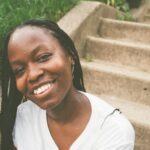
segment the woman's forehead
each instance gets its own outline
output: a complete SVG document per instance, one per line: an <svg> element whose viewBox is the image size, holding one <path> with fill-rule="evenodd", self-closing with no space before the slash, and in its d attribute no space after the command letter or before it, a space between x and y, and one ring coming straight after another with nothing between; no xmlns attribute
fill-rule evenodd
<svg viewBox="0 0 150 150"><path fill-rule="evenodd" d="M27 36L30 37L39 35L39 36L43 35L51 37L55 37L52 35L52 32L49 32L51 31L45 28L41 28L36 26L23 26L25 27L18 28L13 32L10 38L10 41L13 37L13 39L17 39L18 38Z"/></svg>
<svg viewBox="0 0 150 150"><path fill-rule="evenodd" d="M24 43L28 44L29 43L31 44L32 42L39 41L39 42L42 41L48 42L50 40L57 41L59 44L60 45L59 41L53 36L51 32L48 31L48 29L44 29L39 27L31 26L26 26L19 28L14 31L10 37L10 39L8 43L8 48L9 50L10 46L16 45L20 45L21 42L23 44Z"/></svg>

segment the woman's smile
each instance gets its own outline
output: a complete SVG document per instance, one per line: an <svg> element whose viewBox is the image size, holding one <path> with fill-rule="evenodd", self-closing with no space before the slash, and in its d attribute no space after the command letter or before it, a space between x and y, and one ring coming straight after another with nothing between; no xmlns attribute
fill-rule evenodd
<svg viewBox="0 0 150 150"><path fill-rule="evenodd" d="M33 91L33 94L38 95L42 94L49 90L52 86L52 83L49 83L45 84L38 88Z"/></svg>
<svg viewBox="0 0 150 150"><path fill-rule="evenodd" d="M55 89L56 87L56 80L52 80L52 81L42 84L41 85L36 87L36 89L35 87L33 91L32 89L32 95L33 93L34 97L39 98L43 98L43 99L53 92L53 91L57 89Z"/></svg>

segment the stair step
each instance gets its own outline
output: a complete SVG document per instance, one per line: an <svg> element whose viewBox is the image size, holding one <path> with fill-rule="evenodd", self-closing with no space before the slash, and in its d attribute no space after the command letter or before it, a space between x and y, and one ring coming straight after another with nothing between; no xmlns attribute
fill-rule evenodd
<svg viewBox="0 0 150 150"><path fill-rule="evenodd" d="M150 15L148 14L144 16L144 21L148 23L150 23Z"/></svg>
<svg viewBox="0 0 150 150"><path fill-rule="evenodd" d="M143 17L147 17L146 18L150 19L150 14L147 14Z"/></svg>
<svg viewBox="0 0 150 150"><path fill-rule="evenodd" d="M129 68L113 65L109 63L103 62L104 61L89 62L82 60L81 63L82 64L85 81L86 88L93 93L97 94L98 95L102 94L111 95L122 98L122 99L126 99L139 103L146 104L150 106L150 74L145 72L143 72Z"/></svg>
<svg viewBox="0 0 150 150"><path fill-rule="evenodd" d="M150 7L148 8L147 9L146 13L149 14L150 14Z"/></svg>
<svg viewBox="0 0 150 150"><path fill-rule="evenodd" d="M150 107L145 105L140 104L125 100L119 99L119 98L106 95L101 95L100 97L106 101L114 107L117 108L119 108L124 115L130 120L134 127L136 135L136 146L139 147L141 145L148 148L148 146L150 142L150 120ZM147 150L149 149L145 149L143 150Z"/></svg>
<svg viewBox="0 0 150 150"><path fill-rule="evenodd" d="M144 45L127 42L122 42L114 40L109 39L105 39L96 37L89 36L86 41L85 54L86 52L85 56L86 58L89 57L92 59L99 59L104 61L108 61L108 62L120 64L134 67L138 68L144 71L149 71L150 73L150 45Z"/></svg>
<svg viewBox="0 0 150 150"><path fill-rule="evenodd" d="M146 144L138 143L140 144L137 143L134 148L134 150L149 150L149 144L145 145Z"/></svg>
<svg viewBox="0 0 150 150"><path fill-rule="evenodd" d="M113 39L119 39L117 40L127 41L132 42L130 41L145 43L145 44L149 44L150 42L150 25L146 24L124 21L120 21L116 20L108 19L101 18L100 21L99 31L99 35L102 37Z"/></svg>

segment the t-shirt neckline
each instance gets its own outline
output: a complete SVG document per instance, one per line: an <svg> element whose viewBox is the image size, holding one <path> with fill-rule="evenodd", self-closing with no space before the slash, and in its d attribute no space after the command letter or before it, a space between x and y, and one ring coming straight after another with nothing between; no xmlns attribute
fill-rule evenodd
<svg viewBox="0 0 150 150"><path fill-rule="evenodd" d="M91 114L88 122L85 128L81 133L78 138L74 141L70 147L70 150L77 149L74 147L78 147L80 144L81 142L82 144L82 139L86 139L84 137L88 136L89 135L89 131L91 131L92 126L94 119L95 114L94 116L93 102L92 104L90 97L86 94L82 92L88 99L90 103L91 107ZM59 150L59 149L52 136L51 135L48 127L47 118L46 110L42 111L44 112L43 115L43 123L44 127L43 127L45 134L45 139L49 140L47 142L49 143L50 147L53 147L53 149L58 150Z"/></svg>

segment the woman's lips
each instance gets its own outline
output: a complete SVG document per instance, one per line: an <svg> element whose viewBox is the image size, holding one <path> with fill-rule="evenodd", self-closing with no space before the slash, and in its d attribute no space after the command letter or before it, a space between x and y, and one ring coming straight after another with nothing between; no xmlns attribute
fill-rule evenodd
<svg viewBox="0 0 150 150"><path fill-rule="evenodd" d="M36 95L40 94L46 91L51 87L52 83L48 83L46 84L45 84L34 90L33 93Z"/></svg>

